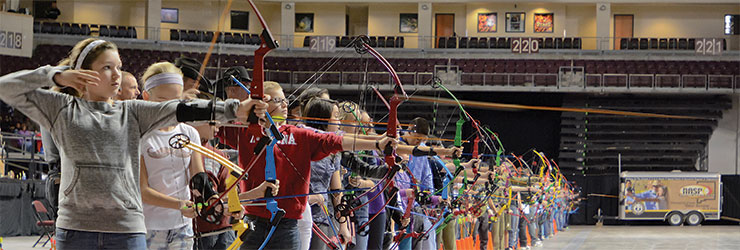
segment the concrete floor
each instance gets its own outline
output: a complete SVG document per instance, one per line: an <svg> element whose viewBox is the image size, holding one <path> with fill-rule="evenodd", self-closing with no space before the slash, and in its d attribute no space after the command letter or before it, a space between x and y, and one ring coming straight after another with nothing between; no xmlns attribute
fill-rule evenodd
<svg viewBox="0 0 740 250"><path fill-rule="evenodd" d="M704 249L721 250L740 250L740 226L700 226L696 227L682 226L678 227L666 226L605 226L601 227L591 226L571 226L569 230L559 233L553 237L544 241L544 246L532 249L552 250L559 249L588 249L611 250L637 249L641 250L656 249L677 250L681 249L692 250Z"/></svg>
<svg viewBox="0 0 740 250"><path fill-rule="evenodd" d="M678 250L682 249L691 250L707 249L716 250L740 250L740 226L711 226L690 227L686 226L679 227L663 226L605 226L601 227L591 226L571 226L569 230L559 233L553 237L544 241L544 246L533 248L535 250L569 250L573 249L596 250L623 250L627 249L644 250L653 249ZM49 249L50 243L45 248L39 245L35 248L31 247L39 236L5 237L2 245L2 250L24 250Z"/></svg>

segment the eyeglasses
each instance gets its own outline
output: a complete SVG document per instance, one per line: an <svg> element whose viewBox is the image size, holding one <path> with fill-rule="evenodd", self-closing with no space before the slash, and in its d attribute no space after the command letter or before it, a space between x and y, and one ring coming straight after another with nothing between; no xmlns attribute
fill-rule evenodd
<svg viewBox="0 0 740 250"><path fill-rule="evenodd" d="M269 101L269 102L273 102L277 104L282 104L280 103L288 104L288 99L284 98L274 98Z"/></svg>

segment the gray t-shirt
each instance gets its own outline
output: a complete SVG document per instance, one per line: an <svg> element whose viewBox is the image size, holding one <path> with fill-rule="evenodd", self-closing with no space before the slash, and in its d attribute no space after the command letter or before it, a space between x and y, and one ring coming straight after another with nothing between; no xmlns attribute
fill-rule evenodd
<svg viewBox="0 0 740 250"><path fill-rule="evenodd" d="M176 110L180 101L176 100L160 103L144 101L117 101L113 103L88 101L68 95L41 89L53 85L53 76L67 68L61 67L44 66L34 70L21 71L0 77L0 100L9 104L42 126L49 129L59 150L60 162L62 167L57 227L70 230L118 233L146 233L139 184L139 144L142 137L147 133L158 128L177 125ZM216 119L226 121L235 119L236 110L239 104L238 100L230 100L216 105ZM197 100L196 105L206 105L207 101Z"/></svg>

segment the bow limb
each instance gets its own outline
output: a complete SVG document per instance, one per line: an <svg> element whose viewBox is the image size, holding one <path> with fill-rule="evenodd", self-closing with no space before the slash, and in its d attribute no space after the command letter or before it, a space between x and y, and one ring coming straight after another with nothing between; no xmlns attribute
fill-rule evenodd
<svg viewBox="0 0 740 250"><path fill-rule="evenodd" d="M260 33L261 42L259 48L255 50L254 59L253 80L250 85L249 93L251 98L262 100L264 96L264 57L271 51L279 46L277 41L273 37L271 32L259 10L252 0L247 0L264 30ZM257 151L261 151L260 147L265 147L265 181L275 183L277 179L274 155L274 150L278 141L282 140L283 136L278 130L270 114L266 111L266 117L269 123L269 136L263 136L256 147ZM272 191L269 187L265 192L266 204L266 208L271 214L270 223L272 226L265 240L259 247L260 250L265 248L285 213L283 209L279 208L277 202L273 197ZM251 112L249 119L250 125L248 126L256 130L260 126L256 116Z"/></svg>
<svg viewBox="0 0 740 250"><path fill-rule="evenodd" d="M180 148L185 147L199 153L205 157L213 159L230 170L230 173L226 181L226 185L229 186L223 193L219 194L216 200L206 205L205 211L210 214L214 206L220 202L224 195L228 195L228 203L229 212L234 213L240 213L242 210L238 195L238 190L234 188L239 180L245 177L246 172L241 170L238 166L229 160L222 156L205 147L192 143L186 135L182 134L177 134L170 139L170 146L174 148ZM236 231L237 235L241 235L248 230L253 230L253 225L242 220L232 218L230 222L232 229ZM237 246L241 245L241 239L237 238L232 245ZM204 197L206 201L209 198ZM197 213L200 215L200 211Z"/></svg>

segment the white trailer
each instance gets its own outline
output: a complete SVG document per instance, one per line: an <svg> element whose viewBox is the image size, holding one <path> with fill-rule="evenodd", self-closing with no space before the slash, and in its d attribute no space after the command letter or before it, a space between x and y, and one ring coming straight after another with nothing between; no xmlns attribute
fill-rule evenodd
<svg viewBox="0 0 740 250"><path fill-rule="evenodd" d="M717 173L697 172L631 172L625 171L620 174L619 219L624 220L665 220L671 225L680 225L684 223L688 225L697 225L706 220L719 220L722 206L722 190L721 175Z"/></svg>

